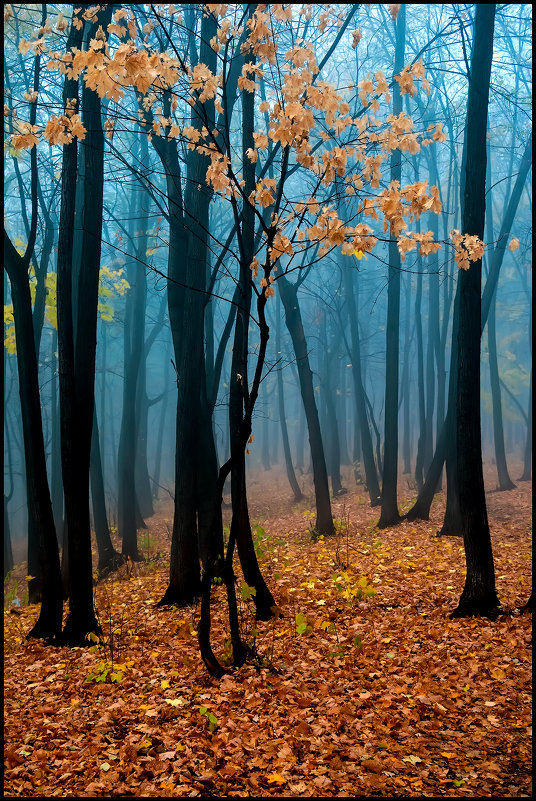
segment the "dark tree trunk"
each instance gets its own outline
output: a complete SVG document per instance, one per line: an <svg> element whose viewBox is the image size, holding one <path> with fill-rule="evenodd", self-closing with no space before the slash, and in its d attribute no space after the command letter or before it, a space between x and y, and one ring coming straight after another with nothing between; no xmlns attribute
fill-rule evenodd
<svg viewBox="0 0 536 801"><path fill-rule="evenodd" d="M398 390L400 291L400 271L401 261L396 239L391 235L389 246L389 271L387 320L386 331L386 368L384 457L380 516L378 528L386 528L400 521L397 502L398 440ZM397 75L402 71L404 64L406 4L402 4L395 22L396 34L396 42L394 71ZM391 156L390 169L390 180L401 182L402 155L399 150L394 150ZM393 89L393 115L399 115L402 110L402 101L399 85L395 82Z"/></svg>
<svg viewBox="0 0 536 801"><path fill-rule="evenodd" d="M199 368L194 362L196 352L192 352L188 359L187 346L192 333L185 315L188 250L188 235L184 220L180 170L176 141L152 137L166 174L170 229L168 264L168 305L177 374L177 390L174 515L170 559L170 581L160 604L189 605L200 595L200 568L197 529L194 472L191 468L194 458L196 406L195 378Z"/></svg>
<svg viewBox="0 0 536 801"><path fill-rule="evenodd" d="M87 132L83 147L84 165L82 227L80 265L75 297L73 303L73 241L77 164L77 139L63 147L62 186L58 248L58 329L62 465L68 544L69 584L69 612L63 633L64 640L69 644L82 645L87 643L87 634L101 631L94 612L89 501L90 454L93 418L98 291L101 248L102 224L104 134L102 127L100 97L84 84L82 92L82 120ZM66 78L64 86L64 103L77 100L78 91L77 82ZM111 5L102 7L90 35L101 25L106 29L113 9ZM73 324L76 309L76 340ZM72 39L80 35L72 32Z"/></svg>
<svg viewBox="0 0 536 801"><path fill-rule="evenodd" d="M429 274L428 301L428 324L426 358L426 388L425 441L423 465L423 469L426 474L433 457L433 421L435 402L435 370L434 355L437 348L436 334L438 341L439 337L438 317L439 313L439 275L432 272ZM437 218L434 233L434 240L438 240Z"/></svg>
<svg viewBox="0 0 536 801"><path fill-rule="evenodd" d="M15 330L24 449L28 514L28 536L35 538L35 552L39 564L41 607L39 618L28 636L56 640L61 633L62 617L62 601L59 554L48 482L42 423L38 376L38 368L33 328L31 299L28 275L29 260L20 256L5 232L4 237L4 264L10 280Z"/></svg>
<svg viewBox="0 0 536 801"><path fill-rule="evenodd" d="M456 462L461 518L467 569L465 584L458 606L452 615L456 617L478 614L491 614L499 603L495 587L494 563L487 515L482 468L480 421L481 260L471 263L470 268L459 275L460 289L456 417L457 458ZM495 12L495 5L476 5L473 49L471 59L464 151L462 185L462 232L484 238L486 151L486 132Z"/></svg>
<svg viewBox="0 0 536 801"><path fill-rule="evenodd" d="M258 563L252 537L247 504L244 431L245 412L249 403L248 376L248 338L252 292L250 267L254 256L255 222L254 207L244 202L241 214L239 239L240 255L238 288L239 296L232 355L229 400L229 421L231 462L231 487L232 515L230 535L236 542L242 570L247 584L255 587L256 593L254 597L258 619L265 620L272 618L275 601L263 578ZM254 93L242 91L242 141L244 192L247 198L255 188L255 167L246 155L246 151L254 146ZM251 53L246 56L246 62L253 63L255 57ZM228 570L233 566L228 563Z"/></svg>
<svg viewBox="0 0 536 801"><path fill-rule="evenodd" d="M403 389L403 420L404 424L403 437L403 473L409 475L411 472L411 443L410 420L410 349L411 345L410 330L410 311L411 289L411 276L407 276L407 284L405 292L405 324L404 347L404 363L402 375Z"/></svg>
<svg viewBox="0 0 536 801"><path fill-rule="evenodd" d="M222 534L205 509L215 509L220 500L214 476L217 472L216 454L210 417L211 409L206 396L204 350L204 314L207 267L207 232L209 228L209 207L212 191L206 184L207 157L195 151L190 152L187 165L187 188L183 206L181 178L176 141L154 136L153 141L166 173L170 229L168 268L168 307L173 340L178 390L176 423L175 502L170 564L170 582L160 604L190 605L201 594L200 555L212 554L215 561L222 551ZM216 72L216 55L209 43L216 32L216 19L210 14L201 18L200 61ZM192 106L191 124L200 131L204 124L214 129L214 101ZM193 7L190 11L192 36L189 44L195 49ZM168 96L166 102L168 109L171 100Z"/></svg>
<svg viewBox="0 0 536 801"><path fill-rule="evenodd" d="M64 504L61 471L61 453L59 405L57 383L57 331L54 329L52 340L52 357L54 365L50 384L51 388L51 482L51 496L54 519L59 545L63 543L63 508Z"/></svg>
<svg viewBox="0 0 536 801"><path fill-rule="evenodd" d="M456 362L457 337L453 334L457 324L457 314L456 301L458 297L457 291L454 306L453 333L447 415L439 437L434 458L422 489L415 504L406 515L407 520L428 519L431 505L440 477L447 450L447 441L452 447L455 442L454 437L448 435L454 427L454 412L453 408L455 396L454 369ZM487 321L491 300L495 291L510 231L521 195L531 164L532 148L532 137L529 136L521 162L512 194L505 213L498 240L492 256L488 277L482 296L481 313L481 335ZM447 510L455 506L449 498L449 484L447 480ZM531 432L528 433L526 454L530 454ZM456 526L449 526L448 533L456 533ZM456 498L451 478L450 485L452 497ZM449 516L454 520L459 519L455 511Z"/></svg>
<svg viewBox="0 0 536 801"><path fill-rule="evenodd" d="M36 148L32 148L30 154L30 179L31 225L27 225L28 239L24 255L20 256L4 231L4 266L11 283L11 287L19 379L19 390L24 447L28 514L28 570L34 570L37 581L28 584L30 602L38 593L42 603L39 618L27 637L42 637L56 642L61 632L62 614L59 555L47 474L39 389L38 360L39 340L42 324L39 320L34 328L28 273L36 242L38 209L38 169ZM36 53L34 61L33 91L40 90L40 54ZM29 119L30 125L36 125L36 104L31 104ZM46 19L46 6L42 7L42 25ZM23 217L26 222L26 209L21 195Z"/></svg>
<svg viewBox="0 0 536 801"><path fill-rule="evenodd" d="M416 333L417 345L417 384L419 431L415 470L415 478L419 492L420 492L423 486L423 475L425 456L426 426L424 380L423 341L421 314L422 306L422 274L418 267L417 280L417 286L415 304Z"/></svg>
<svg viewBox="0 0 536 801"><path fill-rule="evenodd" d="M292 339L295 354L304 409L308 428L315 490L316 514L315 530L320 534L326 536L335 533L333 522L329 492L328 478L317 408L314 393L312 374L297 295L297 288L283 276L277 279L285 312L286 324Z"/></svg>

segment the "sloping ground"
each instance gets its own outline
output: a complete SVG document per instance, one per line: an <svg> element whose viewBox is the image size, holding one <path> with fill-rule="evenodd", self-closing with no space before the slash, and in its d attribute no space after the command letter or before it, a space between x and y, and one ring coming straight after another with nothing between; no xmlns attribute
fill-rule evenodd
<svg viewBox="0 0 536 801"><path fill-rule="evenodd" d="M284 615L271 623L255 624L249 599L241 602L244 637L256 648L259 661L217 681L209 677L199 659L195 629L199 608L158 610L154 607L166 588L171 509L163 509L149 521L150 533L139 538L150 561L136 567L127 566L96 588L96 604L109 644L91 649L52 649L23 639L38 609L8 605L5 612L5 793L9 796L427 796L529 796L531 792L531 615L516 613L530 595L531 484L523 482L511 493L487 493L499 592L505 612L496 619L448 620L463 587L464 555L459 539L435 537L442 520L443 496L436 498L430 522L405 523L388 531L377 531L378 510L369 508L363 491L346 475L349 492L333 503L339 534L328 541L312 542L307 530L312 516L310 483L304 479L310 500L293 507L283 475L273 470L250 477L250 510L264 573ZM214 590L213 647L223 660L228 650L223 593ZM407 508L411 492L401 476L402 508ZM487 484L494 489L494 474L490 468Z"/></svg>

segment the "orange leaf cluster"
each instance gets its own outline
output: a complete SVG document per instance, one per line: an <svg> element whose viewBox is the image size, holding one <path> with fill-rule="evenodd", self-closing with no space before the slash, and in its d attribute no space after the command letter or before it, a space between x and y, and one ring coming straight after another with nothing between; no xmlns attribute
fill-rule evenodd
<svg viewBox="0 0 536 801"><path fill-rule="evenodd" d="M468 270L471 262L477 261L483 257L485 245L476 235L462 234L456 229L450 230L450 237L455 249L455 260L459 269Z"/></svg>

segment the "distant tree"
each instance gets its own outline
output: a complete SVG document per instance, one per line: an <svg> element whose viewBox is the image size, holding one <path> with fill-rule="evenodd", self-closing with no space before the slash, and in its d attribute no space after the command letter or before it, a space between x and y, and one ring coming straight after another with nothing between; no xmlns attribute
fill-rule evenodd
<svg viewBox="0 0 536 801"><path fill-rule="evenodd" d="M325 455L313 385L313 378L297 294L299 286L303 280L305 273L295 284L283 275L277 280L281 298L285 311L286 324L292 340L298 372L301 393L309 436L316 506L316 517L314 529L320 535L328 536L335 533L332 515L328 478Z"/></svg>

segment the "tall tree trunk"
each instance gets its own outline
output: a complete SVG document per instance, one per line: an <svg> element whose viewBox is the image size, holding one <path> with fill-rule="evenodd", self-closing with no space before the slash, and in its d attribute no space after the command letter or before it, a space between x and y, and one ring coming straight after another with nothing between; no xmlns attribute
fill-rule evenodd
<svg viewBox="0 0 536 801"><path fill-rule="evenodd" d="M51 420L51 496L54 519L59 545L63 543L63 492L61 472L61 453L60 430L57 370L57 332L54 328L52 339L52 355L53 365L50 386Z"/></svg>
<svg viewBox="0 0 536 801"><path fill-rule="evenodd" d="M254 597L258 619L265 620L272 618L275 601L265 582L259 567L252 538L247 502L246 483L245 450L243 441L244 417L249 400L248 365L248 338L252 291L250 266L254 258L255 218L254 208L245 202L241 211L239 241L240 252L238 285L239 297L232 354L229 400L229 421L231 460L231 485L232 515L230 535L236 542L242 570L247 584L255 587L256 593ZM247 149L255 147L253 136L254 126L254 93L242 91L242 152L244 191L246 198L255 188L255 166L246 155ZM246 63L254 63L253 52L246 56ZM228 570L231 566L228 551Z"/></svg>
<svg viewBox="0 0 536 801"><path fill-rule="evenodd" d="M415 469L415 479L420 492L423 485L423 475L425 456L426 426L424 379L423 339L421 315L422 303L422 274L418 266L417 281L417 286L415 304L415 310L417 349L417 385L418 407L419 431Z"/></svg>
<svg viewBox="0 0 536 801"><path fill-rule="evenodd" d="M81 253L76 295L73 303L73 235L75 208L77 162L77 140L63 146L62 189L58 246L58 327L62 467L67 527L69 566L69 612L63 632L65 642L75 645L87 644L87 634L101 631L94 611L89 502L90 455L93 417L98 291L101 249L102 224L104 139L101 116L101 102L96 92L84 84L82 92L82 121L87 132L83 147L84 167ZM110 5L103 7L90 31L90 37L100 25L106 30L114 7ZM78 82L66 79L64 86L64 104L78 99ZM76 309L76 340L73 326Z"/></svg>
<svg viewBox="0 0 536 801"><path fill-rule="evenodd" d="M39 594L41 601L41 608L38 620L27 637L40 637L55 641L59 638L62 622L62 604L59 555L47 474L39 388L38 357L39 340L34 335L31 297L28 274L37 236L38 208L38 169L36 148L32 148L30 154L30 182L31 222L28 228L28 239L24 256L19 255L4 229L4 267L10 280L13 307L25 464L28 517L28 570L35 568L35 575L40 578L33 587L30 579L29 597ZM40 54L36 53L34 61L33 91L38 92L40 88ZM29 121L31 126L36 124L36 104L31 104ZM46 19L46 6L42 7L42 25ZM23 196L21 198L24 218L26 214Z"/></svg>
<svg viewBox="0 0 536 801"><path fill-rule="evenodd" d="M6 233L4 233L4 265L10 280L14 319L24 448L28 517L28 534L35 538L35 552L39 563L41 607L39 618L28 636L56 640L61 633L62 615L62 600L59 555L47 475L38 378L38 367L33 328L31 299L28 275L29 258L25 259L18 254Z"/></svg>
<svg viewBox="0 0 536 801"><path fill-rule="evenodd" d="M175 488L174 518L170 562L170 582L160 604L190 604L201 594L200 557L210 553L215 559L223 550L221 526L212 520L212 510L222 505L218 494L216 453L210 416L212 411L207 399L203 337L204 331L204 313L207 270L207 233L209 229L209 206L213 191L206 185L206 173L210 159L194 150L190 152L187 165L187 186L183 205L181 178L176 141L154 135L153 142L165 169L170 221L170 240L168 266L168 304L174 349L178 391L176 425ZM212 14L201 16L199 60L216 72L216 54L209 44L216 32L216 21ZM191 125L200 131L205 124L211 131L214 127L214 100L203 103L197 102L192 106ZM194 7L188 7L190 16L192 63L196 61L194 29ZM165 98L165 107L170 110L171 97Z"/></svg>
<svg viewBox="0 0 536 801"><path fill-rule="evenodd" d="M384 457L380 516L378 528L386 528L400 521L397 502L398 440L398 389L400 290L400 253L392 232L389 244L389 271L387 320L386 331L386 368ZM400 74L404 65L406 4L402 4L395 22L396 38L394 74ZM394 150L391 156L390 167L390 180L401 182L402 155L399 150ZM402 101L399 85L395 82L393 89L393 113L396 117L402 110Z"/></svg>
<svg viewBox="0 0 536 801"><path fill-rule="evenodd" d="M449 434L454 424L454 415L452 408L455 399L454 366L457 360L455 350L457 339L454 332L457 327L457 314L456 303L458 296L457 290L454 305L452 349L447 414L439 436L435 454L424 484L414 505L406 515L407 520L422 519L429 519L430 507L439 481L447 450L447 441L452 447L455 441ZM491 299L496 288L509 234L526 179L531 166L532 148L532 136L529 136L521 162L514 187L502 223L497 243L490 261L490 269L482 296L481 311L481 335L487 322ZM449 482L447 480L447 507L453 506L448 501ZM448 533L454 533L455 529L450 525ZM452 520L457 519L457 514L451 514Z"/></svg>
<svg viewBox="0 0 536 801"><path fill-rule="evenodd" d="M408 274L405 295L406 302L405 305L405 324L404 347L404 363L402 376L403 388L403 420L404 424L403 437L403 473L409 475L411 472L411 443L410 420L410 349L411 345L410 330L410 310L411 288L411 276Z"/></svg>
<svg viewBox="0 0 536 801"><path fill-rule="evenodd" d="M482 467L480 413L481 260L471 263L470 268L459 275L460 289L460 315L459 319L456 418L457 457L456 462L461 519L467 570L465 584L458 606L452 615L456 617L478 614L490 614L499 604L495 586L494 562L487 514ZM463 161L462 232L484 238L485 213L486 133L495 12L495 4L476 6L473 47L470 73Z"/></svg>

